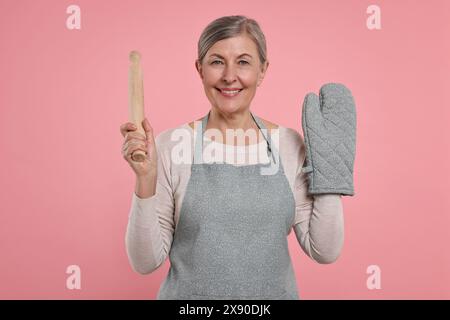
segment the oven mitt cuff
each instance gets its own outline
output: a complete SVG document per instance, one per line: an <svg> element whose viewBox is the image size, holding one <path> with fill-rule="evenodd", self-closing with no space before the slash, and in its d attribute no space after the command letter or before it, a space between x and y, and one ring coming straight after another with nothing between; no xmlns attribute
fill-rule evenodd
<svg viewBox="0 0 450 320"><path fill-rule="evenodd" d="M302 113L302 126L306 150L306 158L302 170L307 175L308 185L308 193L312 195L329 193L350 196L354 195L353 171L356 143L356 112L354 100L350 90L340 83L327 83L320 88L319 98L315 93L309 93L305 96Z"/></svg>

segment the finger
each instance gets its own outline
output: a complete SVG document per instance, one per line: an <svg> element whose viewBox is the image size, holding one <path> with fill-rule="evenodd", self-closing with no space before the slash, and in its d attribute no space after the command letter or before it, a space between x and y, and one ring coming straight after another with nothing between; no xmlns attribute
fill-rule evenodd
<svg viewBox="0 0 450 320"><path fill-rule="evenodd" d="M133 131L137 130L136 126L132 123L131 122L127 122L127 123L121 125L120 128L120 132L124 138L128 131Z"/></svg>
<svg viewBox="0 0 450 320"><path fill-rule="evenodd" d="M137 150L140 150L145 152L146 154L147 152L147 146L144 144L134 144L129 147L129 152L133 153L134 152Z"/></svg>
<svg viewBox="0 0 450 320"><path fill-rule="evenodd" d="M150 142L154 143L154 138L153 129L151 125L147 118L145 118L142 123L143 126L146 133L147 142L150 143Z"/></svg>
<svg viewBox="0 0 450 320"><path fill-rule="evenodd" d="M146 147L143 145L131 145L126 148L122 149L122 155L124 159L129 160L130 157L133 153L134 152L139 149L147 153Z"/></svg>
<svg viewBox="0 0 450 320"><path fill-rule="evenodd" d="M145 140L132 140L125 143L124 144L122 148L122 151L125 150L130 147L133 146L138 145L147 147L145 146L147 145Z"/></svg>
<svg viewBox="0 0 450 320"><path fill-rule="evenodd" d="M138 132L128 132L125 136L125 142L133 140L141 140L145 142L147 140L145 135L142 134Z"/></svg>
<svg viewBox="0 0 450 320"><path fill-rule="evenodd" d="M152 129L152 128L147 118L144 118L143 122L142 120L142 125L144 129L146 132Z"/></svg>
<svg viewBox="0 0 450 320"><path fill-rule="evenodd" d="M135 151L140 150L147 154L147 147L145 145L139 144L141 145L132 145L128 147L125 151L126 156L129 157L135 152Z"/></svg>

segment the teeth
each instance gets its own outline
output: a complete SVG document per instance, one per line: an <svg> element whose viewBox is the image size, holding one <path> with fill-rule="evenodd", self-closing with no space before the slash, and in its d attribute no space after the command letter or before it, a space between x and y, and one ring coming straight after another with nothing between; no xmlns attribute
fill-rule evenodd
<svg viewBox="0 0 450 320"><path fill-rule="evenodd" d="M240 90L231 91L227 90L220 90L224 93L229 94L234 94L239 92Z"/></svg>

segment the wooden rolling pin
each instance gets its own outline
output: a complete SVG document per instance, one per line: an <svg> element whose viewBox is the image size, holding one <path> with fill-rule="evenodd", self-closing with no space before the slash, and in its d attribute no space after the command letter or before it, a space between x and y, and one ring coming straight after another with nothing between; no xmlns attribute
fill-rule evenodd
<svg viewBox="0 0 450 320"><path fill-rule="evenodd" d="M143 80L142 71L141 67L140 62L141 57L139 52L135 51L131 51L129 57L130 61L129 72L129 122L133 123L138 129L134 132L138 132L145 136L146 134L141 122L145 119L144 106L144 99ZM135 150L131 156L133 161L139 162L143 162L147 156L145 152L140 150Z"/></svg>

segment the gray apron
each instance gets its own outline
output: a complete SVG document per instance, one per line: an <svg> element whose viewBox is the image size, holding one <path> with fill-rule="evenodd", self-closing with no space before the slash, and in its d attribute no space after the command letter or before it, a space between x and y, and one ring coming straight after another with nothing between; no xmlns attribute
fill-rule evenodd
<svg viewBox="0 0 450 320"><path fill-rule="evenodd" d="M202 119L201 125L196 127L194 161L180 211L180 215L169 254L170 269L158 292L157 299L298 299L296 281L288 249L287 235L295 217L295 200L275 148L266 130L261 130L267 142L269 159L279 161L277 173L270 175L261 175L260 168L269 164L259 164L237 166L226 163L202 163L203 136L210 112ZM251 114L260 129L266 129L261 120Z"/></svg>

